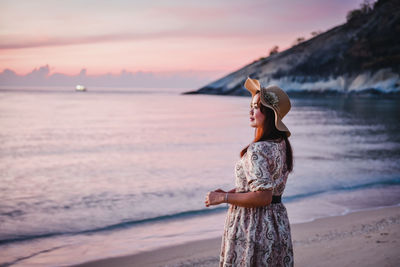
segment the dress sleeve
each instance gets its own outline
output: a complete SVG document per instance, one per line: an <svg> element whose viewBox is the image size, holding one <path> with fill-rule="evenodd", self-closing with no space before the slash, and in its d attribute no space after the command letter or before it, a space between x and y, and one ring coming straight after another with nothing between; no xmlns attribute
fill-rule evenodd
<svg viewBox="0 0 400 267"><path fill-rule="evenodd" d="M263 142L261 143L252 143L248 148L247 153L247 157L248 171L246 175L247 180L250 191L274 190L274 178L277 174L278 170L277 166L277 162L280 160L279 155L279 151L275 143Z"/></svg>

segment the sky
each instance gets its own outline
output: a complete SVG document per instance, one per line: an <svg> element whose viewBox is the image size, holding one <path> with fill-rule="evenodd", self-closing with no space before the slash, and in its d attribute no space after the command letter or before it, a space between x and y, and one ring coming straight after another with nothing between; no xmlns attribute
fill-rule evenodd
<svg viewBox="0 0 400 267"><path fill-rule="evenodd" d="M242 67L261 57L267 56L271 48L277 44L280 51L290 48L298 37L311 38L312 31L325 31L346 22L347 11L358 8L363 0L172 0L151 0L146 1L130 0L70 0L66 1L46 0L0 0L0 84L16 80L27 85L41 79L53 84L68 82L68 77L91 77L93 82L96 77L102 77L104 85L126 78L126 83L135 79L144 83L152 78L155 85L157 78L163 85L178 86L181 81L183 86L195 85L210 82Z"/></svg>

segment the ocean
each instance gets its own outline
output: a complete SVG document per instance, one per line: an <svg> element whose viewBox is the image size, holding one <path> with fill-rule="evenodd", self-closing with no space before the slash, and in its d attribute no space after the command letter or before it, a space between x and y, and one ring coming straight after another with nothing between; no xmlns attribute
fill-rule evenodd
<svg viewBox="0 0 400 267"><path fill-rule="evenodd" d="M219 188L230 190L234 187L234 167L242 148L249 144L254 136L254 129L249 126L249 97L198 95L182 95L183 89L155 89L89 88L87 92L76 92L71 88L2 88L0 95L0 266L66 266L96 259L125 255L191 241L221 236L227 206L205 208L204 201L207 192ZM350 212L400 204L400 98L322 95L318 96L305 96L292 98L292 109L284 120L292 133L291 140L294 153L294 171L289 176L283 198L291 223L300 223L323 217L345 214Z"/></svg>

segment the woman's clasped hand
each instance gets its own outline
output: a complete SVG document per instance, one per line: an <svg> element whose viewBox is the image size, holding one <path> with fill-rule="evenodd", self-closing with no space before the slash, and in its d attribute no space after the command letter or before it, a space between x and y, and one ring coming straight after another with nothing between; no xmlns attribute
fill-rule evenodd
<svg viewBox="0 0 400 267"><path fill-rule="evenodd" d="M208 207L214 205L218 205L224 203L227 199L226 194L229 193L234 193L235 191L235 189L233 189L227 192L221 189L216 189L218 190L211 191L207 193L205 202L205 206Z"/></svg>

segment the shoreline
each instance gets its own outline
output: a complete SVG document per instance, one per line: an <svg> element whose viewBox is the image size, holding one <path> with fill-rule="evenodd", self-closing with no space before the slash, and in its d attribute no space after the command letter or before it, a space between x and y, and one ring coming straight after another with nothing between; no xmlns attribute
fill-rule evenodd
<svg viewBox="0 0 400 267"><path fill-rule="evenodd" d="M400 206L381 207L352 212L342 215L320 218L307 222L292 224L292 236L296 266L366 266L374 266L378 265L393 266L400 264L400 256L398 252L400 246ZM209 239L198 240L130 255L112 258L107 258L71 266L75 267L130 266L218 266L221 237Z"/></svg>

